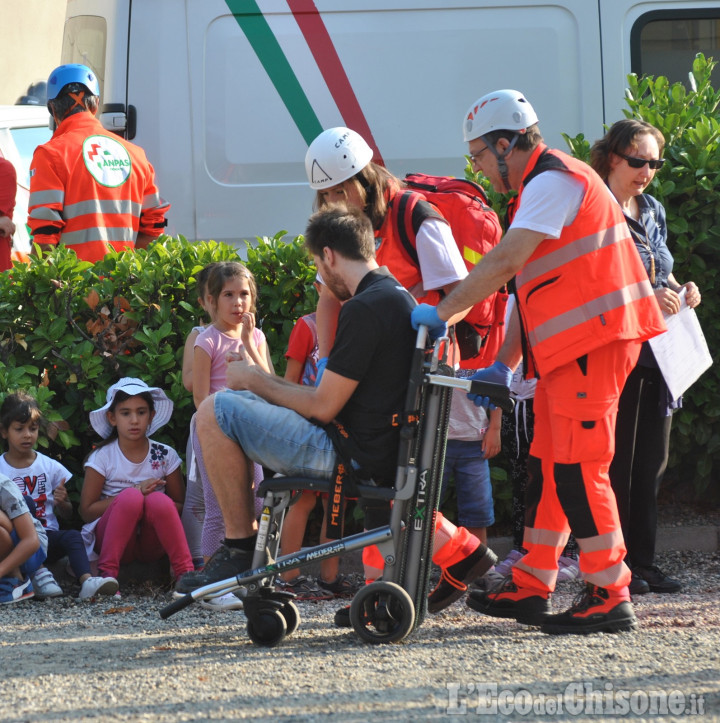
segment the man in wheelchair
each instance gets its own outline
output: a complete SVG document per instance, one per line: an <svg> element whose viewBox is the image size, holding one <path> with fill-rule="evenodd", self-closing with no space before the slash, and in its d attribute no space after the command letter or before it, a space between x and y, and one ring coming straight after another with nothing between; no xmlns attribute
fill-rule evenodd
<svg viewBox="0 0 720 723"><path fill-rule="evenodd" d="M283 475L333 479L339 457L351 460L359 478L392 487L396 474L400 430L392 421L403 409L416 336L409 321L415 300L387 270L376 263L374 233L367 215L340 204L326 208L310 217L304 242L328 288L344 303L338 321L337 335L319 386L301 386L272 375L243 360L228 364L227 389L204 399L197 412L197 432L207 473L224 517L226 538L201 571L185 573L177 582L176 591L181 594L234 576L251 568L257 532L254 510L251 463L256 462ZM459 528L437 514L433 562L443 569L440 582L429 598L428 611L436 613L463 595L469 582L484 574L495 562L495 555L465 529ZM365 548L364 560L377 568L377 548ZM366 518L367 529L376 524Z"/></svg>

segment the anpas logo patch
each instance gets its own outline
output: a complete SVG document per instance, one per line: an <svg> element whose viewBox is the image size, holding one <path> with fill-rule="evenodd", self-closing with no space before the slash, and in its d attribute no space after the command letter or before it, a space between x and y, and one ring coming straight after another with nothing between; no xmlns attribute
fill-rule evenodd
<svg viewBox="0 0 720 723"><path fill-rule="evenodd" d="M115 187L122 185L130 176L132 165L128 151L121 143L109 137L96 135L86 138L83 144L83 156L86 167L97 182L104 186Z"/></svg>

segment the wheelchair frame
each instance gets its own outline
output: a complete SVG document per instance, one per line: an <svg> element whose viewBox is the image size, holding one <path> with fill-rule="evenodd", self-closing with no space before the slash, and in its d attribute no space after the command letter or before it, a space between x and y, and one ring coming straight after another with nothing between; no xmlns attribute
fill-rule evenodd
<svg viewBox="0 0 720 723"><path fill-rule="evenodd" d="M258 645L273 647L297 629L301 616L291 593L274 589L277 574L377 544L385 563L382 580L367 584L355 594L350 607L350 621L356 633L365 641L374 644L399 642L421 624L426 616L435 522L441 489L452 388L459 388L488 397L498 406L511 411L513 404L507 388L501 385L454 378L453 371L447 364L448 337L444 337L427 346L427 328L421 327L417 336L401 428L395 485L391 488L359 484L355 486L360 497L369 500L381 500L391 504L390 524L286 555L277 556L284 517L299 491L308 490L332 493L332 480L296 477L280 477L263 480L257 492L264 497L252 569L231 578L201 587L172 602L159 612L164 620L199 599L216 597L233 592L242 596L249 638Z"/></svg>

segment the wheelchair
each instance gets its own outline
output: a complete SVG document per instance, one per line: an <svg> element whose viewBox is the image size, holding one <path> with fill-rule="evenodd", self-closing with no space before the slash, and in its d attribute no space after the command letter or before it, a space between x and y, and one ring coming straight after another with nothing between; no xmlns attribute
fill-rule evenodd
<svg viewBox="0 0 720 723"><path fill-rule="evenodd" d="M257 645L273 648L297 629L300 623L300 613L291 593L274 589L278 574L376 544L384 559L383 579L363 586L353 597L350 608L350 623L360 639L371 644L396 643L404 639L424 621L427 611L435 521L440 499L452 388L458 388L488 397L496 405L510 412L514 404L507 388L501 385L456 378L447 361L448 337L442 337L429 344L427 328L420 327L412 360L404 414L399 420L400 440L396 478L393 487L376 486L372 480L355 484L345 493L368 504L389 507L389 524L381 526L286 555L277 556L284 516L301 491L308 490L334 494L334 481L313 478L279 477L264 479L257 492L263 499L252 569L231 578L201 587L175 600L160 611L161 618L166 619L198 600L234 593L242 598L249 638Z"/></svg>

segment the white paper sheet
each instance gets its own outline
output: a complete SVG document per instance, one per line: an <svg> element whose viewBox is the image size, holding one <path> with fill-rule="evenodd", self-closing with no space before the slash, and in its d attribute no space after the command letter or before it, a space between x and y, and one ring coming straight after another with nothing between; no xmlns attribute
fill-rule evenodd
<svg viewBox="0 0 720 723"><path fill-rule="evenodd" d="M705 338L694 310L687 306L685 298L685 288L680 291L681 307L677 314L664 316L668 331L648 340L673 399L680 397L713 363Z"/></svg>

